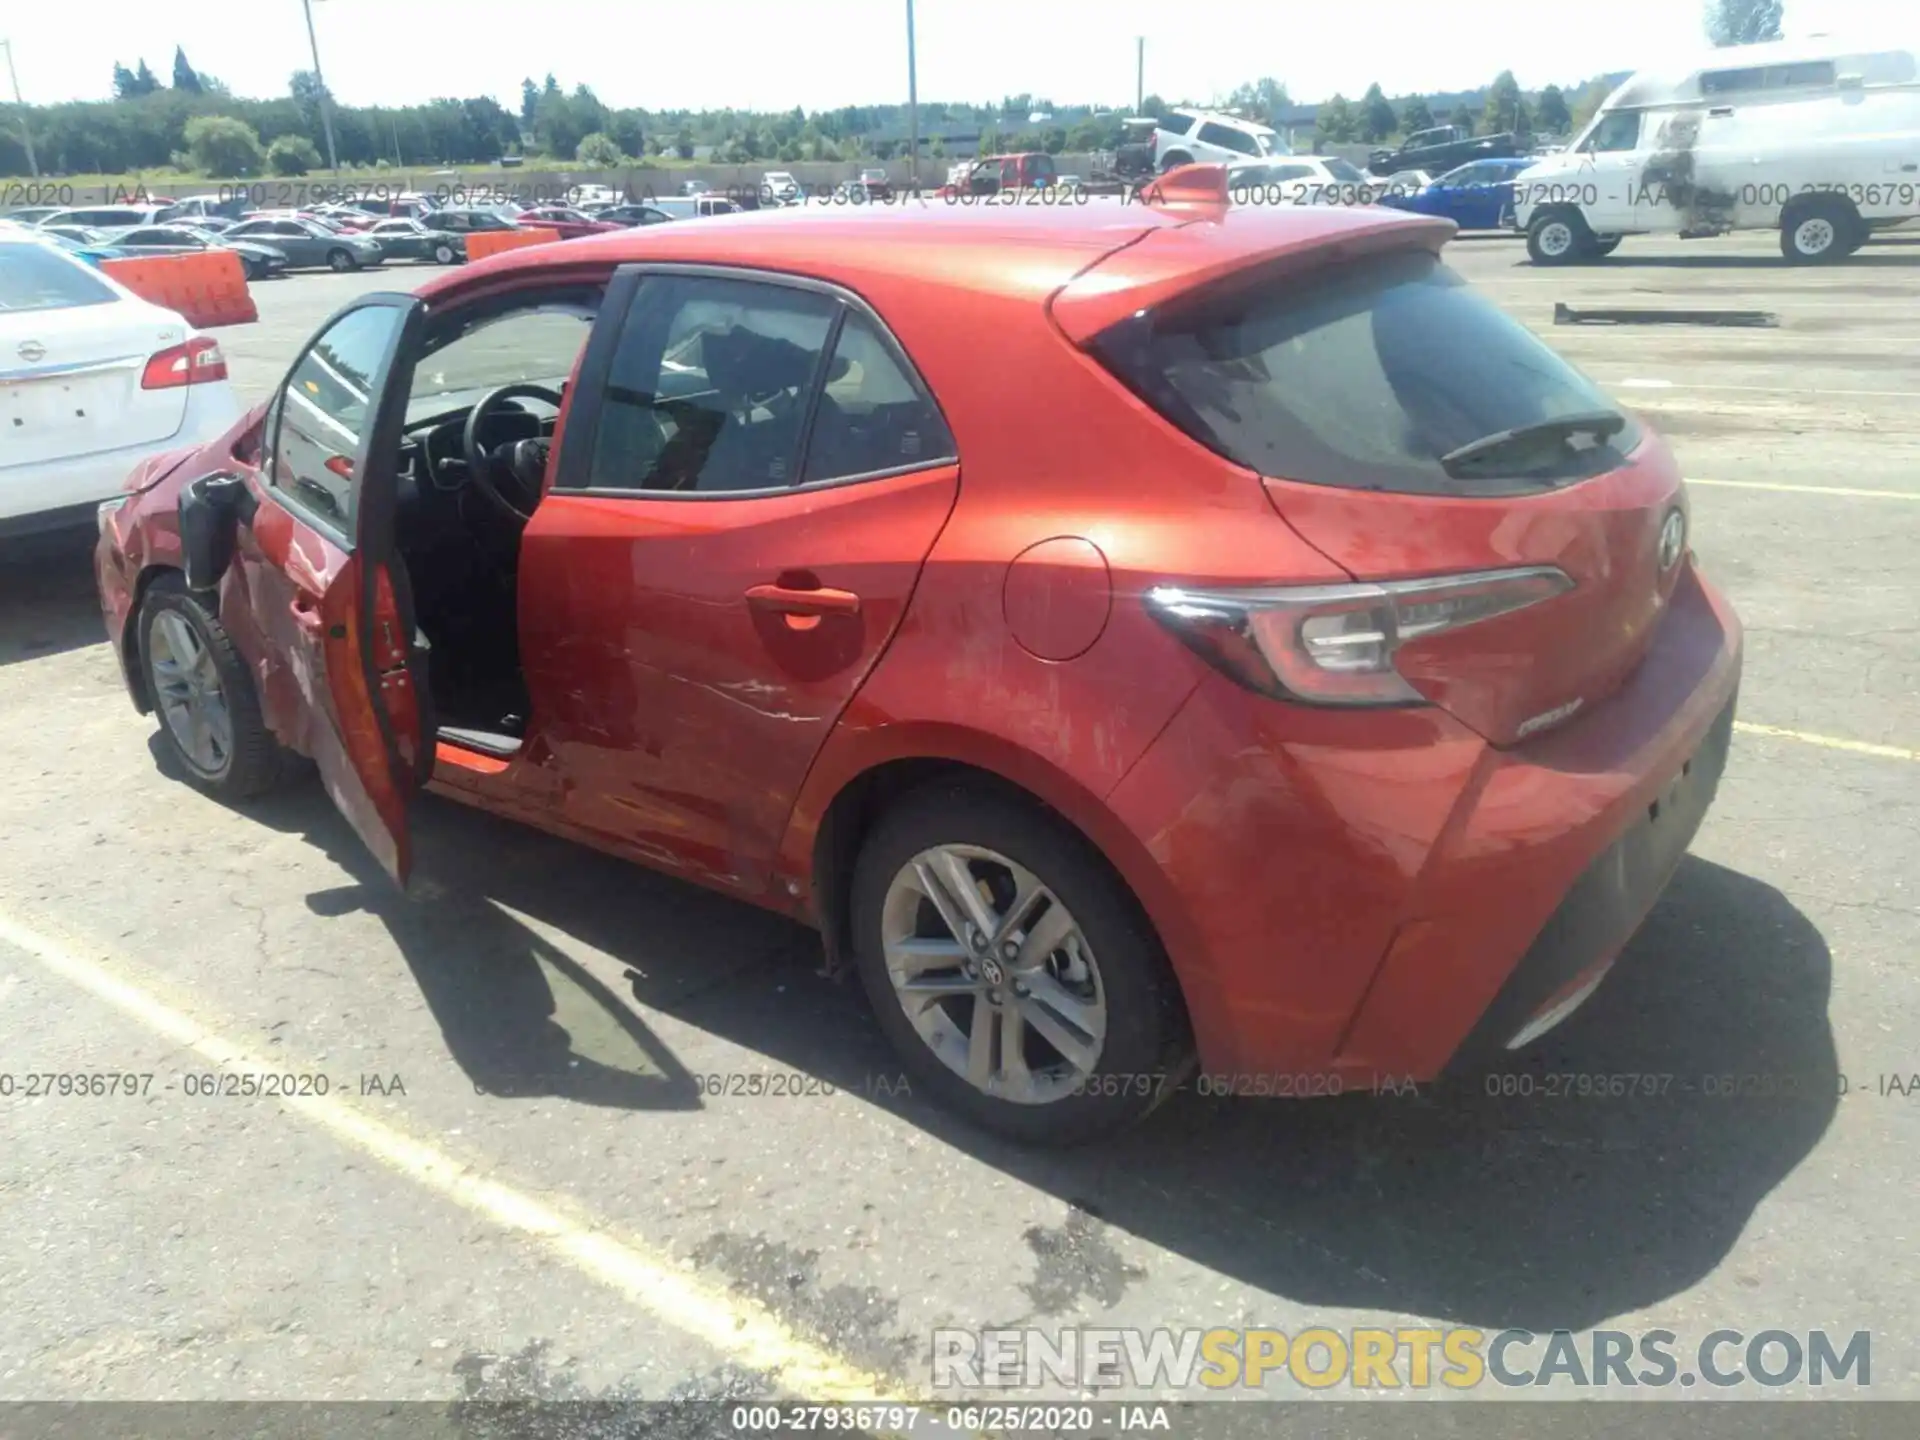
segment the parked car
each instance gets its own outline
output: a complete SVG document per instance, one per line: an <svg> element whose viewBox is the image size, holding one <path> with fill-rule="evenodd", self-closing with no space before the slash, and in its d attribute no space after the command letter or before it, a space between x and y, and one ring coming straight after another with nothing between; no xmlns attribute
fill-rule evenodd
<svg viewBox="0 0 1920 1440"><path fill-rule="evenodd" d="M1427 171L1419 169L1407 169L1374 179L1375 186L1393 194L1409 194L1424 188L1432 182L1434 177Z"/></svg>
<svg viewBox="0 0 1920 1440"><path fill-rule="evenodd" d="M333 799L396 880L410 872L409 801L423 786L647 863L820 927L830 964L854 967L917 1088L1022 1141L1084 1140L1146 1112L1197 1064L1232 1092L1333 1093L1383 1075L1421 1079L1532 1043L1590 994L1672 874L1713 796L1726 756L1741 665L1739 622L1693 558L1681 470L1660 438L1445 266L1443 222L1375 207L1199 204L842 214L814 209L746 224L652 226L585 247L535 246L348 305L296 354L286 382L243 422L108 515L95 561L104 615L137 709L157 712L169 764L213 795L237 799L277 783L286 749L310 751Z"/></svg>
<svg viewBox="0 0 1920 1440"><path fill-rule="evenodd" d="M601 213L598 218L624 228L727 214L740 213L741 207L723 196L708 194L696 197L660 197L648 202L619 206Z"/></svg>
<svg viewBox="0 0 1920 1440"><path fill-rule="evenodd" d="M92 228L111 230L158 223L157 217L169 207L162 204L112 205L74 207L53 212L40 220L38 224L76 225Z"/></svg>
<svg viewBox="0 0 1920 1440"><path fill-rule="evenodd" d="M689 179L683 182L681 189L682 196L693 197L706 195L712 192L712 185L708 181L697 179Z"/></svg>
<svg viewBox="0 0 1920 1440"><path fill-rule="evenodd" d="M887 170L883 167L870 167L861 169L856 182L866 190L868 198L876 200L887 200L892 198L893 190Z"/></svg>
<svg viewBox="0 0 1920 1440"><path fill-rule="evenodd" d="M0 410L7 442L0 449L0 536L20 536L87 522L102 500L117 494L131 473L164 453L176 457L227 431L241 413L217 341L196 332L177 314L146 301L66 250L61 239L0 227Z"/></svg>
<svg viewBox="0 0 1920 1440"><path fill-rule="evenodd" d="M154 223L174 223L187 220L197 221L218 220L237 222L255 210L244 190L240 193L224 197L217 194L191 196L161 208L154 217Z"/></svg>
<svg viewBox="0 0 1920 1440"><path fill-rule="evenodd" d="M1443 125L1413 133L1397 149L1380 149L1370 153L1368 169L1376 176L1386 176L1403 169L1424 169L1431 173L1443 173L1471 160L1513 157L1527 152L1512 132L1477 137L1469 126Z"/></svg>
<svg viewBox="0 0 1920 1440"><path fill-rule="evenodd" d="M12 222L18 226L29 227L37 225L49 218L61 214L66 207L56 206L26 206L0 211L0 219Z"/></svg>
<svg viewBox="0 0 1920 1440"><path fill-rule="evenodd" d="M804 195L802 188L792 174L782 171L770 171L763 174L759 190L760 203L764 206L786 206L800 204Z"/></svg>
<svg viewBox="0 0 1920 1440"><path fill-rule="evenodd" d="M1244 162L1227 166L1229 196L1239 204L1369 204L1379 191L1378 184L1351 163L1339 157L1289 156L1273 160Z"/></svg>
<svg viewBox="0 0 1920 1440"><path fill-rule="evenodd" d="M512 231L526 228L514 216L492 207L444 207L433 212L432 223L438 229L462 235L482 231Z"/></svg>
<svg viewBox="0 0 1920 1440"><path fill-rule="evenodd" d="M1161 119L1154 133L1155 159L1161 173L1191 163L1231 163L1247 159L1260 159L1287 154L1288 148L1269 126L1215 112L1174 110Z"/></svg>
<svg viewBox="0 0 1920 1440"><path fill-rule="evenodd" d="M1044 152L1023 152L1016 154L987 156L968 163L957 183L951 180L943 193L978 196L994 195L1014 191L1051 189L1058 178L1054 158Z"/></svg>
<svg viewBox="0 0 1920 1440"><path fill-rule="evenodd" d="M107 242L105 233L83 227L61 226L50 230L43 227L30 227L25 232L56 246L94 266L105 260L129 258L127 253L116 248Z"/></svg>
<svg viewBox="0 0 1920 1440"><path fill-rule="evenodd" d="M631 202L608 207L595 213L595 219L624 228L665 222L679 217L669 213L656 202ZM670 197L677 200L682 197Z"/></svg>
<svg viewBox="0 0 1920 1440"><path fill-rule="evenodd" d="M1479 231L1512 228L1515 181L1536 162L1529 156L1474 161L1452 170L1422 189L1409 194L1389 193L1379 203L1392 207L1453 220L1462 230Z"/></svg>
<svg viewBox="0 0 1920 1440"><path fill-rule="evenodd" d="M1909 45L1870 46L1820 37L1710 50L1669 70L1635 74L1612 93L1570 150L1540 159L1516 187L1515 219L1537 264L1560 264L1598 258L1618 236L1643 233L1695 238L1746 230L1777 231L1783 256L1794 264L1831 263L1857 252L1873 231L1920 215L1920 48Z"/></svg>
<svg viewBox="0 0 1920 1440"><path fill-rule="evenodd" d="M337 228L356 233L369 231L375 219L357 206L341 203L319 205L301 213L307 217L328 223Z"/></svg>
<svg viewBox="0 0 1920 1440"><path fill-rule="evenodd" d="M129 255L141 257L223 251L231 252L240 259L246 279L252 282L282 274L289 266L289 255L274 244L221 234L217 235L181 225L140 227L108 233L110 243Z"/></svg>
<svg viewBox="0 0 1920 1440"><path fill-rule="evenodd" d="M625 227L615 221L591 218L573 207L541 206L520 211L514 216L518 223L526 227L554 230L563 241L595 234L605 233Z"/></svg>
<svg viewBox="0 0 1920 1440"><path fill-rule="evenodd" d="M222 216L189 216L166 222L210 234L222 234L242 222Z"/></svg>
<svg viewBox="0 0 1920 1440"><path fill-rule="evenodd" d="M349 203L366 214L378 218L423 218L430 212L443 207L439 197L408 192L397 196L365 197Z"/></svg>
<svg viewBox="0 0 1920 1440"><path fill-rule="evenodd" d="M384 257L380 245L370 237L335 229L308 218L253 218L227 230L221 238L226 242L257 241L285 254L290 268L328 267L339 273L381 264Z"/></svg>
<svg viewBox="0 0 1920 1440"><path fill-rule="evenodd" d="M387 259L403 259L424 260L443 265L462 263L468 258L464 235L432 227L417 219L395 218L376 222L368 234L379 245Z"/></svg>

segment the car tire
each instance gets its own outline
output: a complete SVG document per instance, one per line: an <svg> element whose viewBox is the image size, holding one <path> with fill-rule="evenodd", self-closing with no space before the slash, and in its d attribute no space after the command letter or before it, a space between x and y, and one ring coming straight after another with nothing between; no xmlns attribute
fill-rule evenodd
<svg viewBox="0 0 1920 1440"><path fill-rule="evenodd" d="M1617 250L1623 237L1617 236L1595 237L1587 253L1594 258L1603 258L1612 254Z"/></svg>
<svg viewBox="0 0 1920 1440"><path fill-rule="evenodd" d="M1854 253L1864 241L1864 227L1858 215L1849 205L1837 199L1818 197L1806 203L1790 207L1783 216L1780 239L1782 254L1789 263L1807 265L1832 263Z"/></svg>
<svg viewBox="0 0 1920 1440"><path fill-rule="evenodd" d="M432 256L436 263L445 266L454 264L457 260L457 255L452 245L443 243L436 245Z"/></svg>
<svg viewBox="0 0 1920 1440"><path fill-rule="evenodd" d="M356 259L348 250L341 248L334 248L327 253L327 261L330 268L337 273L346 273L360 268Z"/></svg>
<svg viewBox="0 0 1920 1440"><path fill-rule="evenodd" d="M933 782L902 797L883 815L862 845L853 876L851 918L856 964L875 1013L910 1077L943 1103L983 1128L1024 1144L1062 1146L1087 1142L1139 1121L1186 1080L1194 1054L1181 994L1153 929L1118 875L1080 835L1030 801L973 782ZM1038 882L1042 895L1015 934L1051 948L1029 961L1010 940L998 953L969 951L942 917L960 903L957 889L944 890L946 911L929 894L944 872L963 875L996 922L1004 917L1019 886ZM920 1004L899 986L915 983L948 987ZM950 966L925 959L935 944L956 957ZM976 1022L991 1025L984 1047L973 1044ZM1009 1036L1017 1036L1018 1063L1007 1066ZM979 1052L985 1084L967 1077Z"/></svg>
<svg viewBox="0 0 1920 1440"><path fill-rule="evenodd" d="M290 768L291 755L280 746L266 726L251 674L221 623L189 590L178 571L158 577L145 591L138 617L138 652L143 682L159 723L163 745L190 782L205 793L225 801L247 800L275 789ZM210 699L224 715L224 724L209 703Z"/></svg>
<svg viewBox="0 0 1920 1440"><path fill-rule="evenodd" d="M1165 174L1174 169L1194 163L1192 155L1182 150L1173 150L1160 159L1160 174Z"/></svg>
<svg viewBox="0 0 1920 1440"><path fill-rule="evenodd" d="M1594 242L1592 232L1578 210L1555 209L1536 214L1529 222L1526 241L1529 257L1536 264L1545 266L1570 264L1586 258Z"/></svg>

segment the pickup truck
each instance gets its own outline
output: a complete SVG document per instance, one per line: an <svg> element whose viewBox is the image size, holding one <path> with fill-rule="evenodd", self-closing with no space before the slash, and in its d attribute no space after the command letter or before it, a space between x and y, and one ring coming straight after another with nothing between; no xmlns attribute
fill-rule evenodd
<svg viewBox="0 0 1920 1440"><path fill-rule="evenodd" d="M1525 154L1515 134L1510 132L1476 137L1465 127L1447 125L1413 133L1395 150L1376 150L1370 154L1368 168L1376 176L1388 176L1399 170L1419 169L1437 175L1474 160L1511 157Z"/></svg>

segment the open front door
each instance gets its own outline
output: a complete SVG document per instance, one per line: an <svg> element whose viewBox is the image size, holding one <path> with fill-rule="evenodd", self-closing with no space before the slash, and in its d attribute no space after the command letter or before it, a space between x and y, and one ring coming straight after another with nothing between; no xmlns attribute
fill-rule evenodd
<svg viewBox="0 0 1920 1440"><path fill-rule="evenodd" d="M251 501L237 526L234 573L223 588L221 608L266 651L264 699L276 731L312 756L335 803L395 882L404 885L410 868L407 802L428 777L433 751L423 644L418 643L409 587L394 547L398 456L423 306L412 296L382 293L364 297L335 316L301 354L267 415L261 470L245 476Z"/></svg>

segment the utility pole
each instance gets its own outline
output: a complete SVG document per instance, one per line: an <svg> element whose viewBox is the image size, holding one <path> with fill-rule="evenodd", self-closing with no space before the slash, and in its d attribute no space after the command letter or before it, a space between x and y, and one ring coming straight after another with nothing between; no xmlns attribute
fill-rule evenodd
<svg viewBox="0 0 1920 1440"><path fill-rule="evenodd" d="M330 100L323 77L311 7L312 0L303 0L303 4L310 43L315 80L319 91L319 101L327 145L329 162L332 171L337 177L339 170L339 165L330 111Z"/></svg>
<svg viewBox="0 0 1920 1440"><path fill-rule="evenodd" d="M1145 36L1137 37L1136 72L1136 104L1134 114L1137 118L1142 112L1144 102L1144 60Z"/></svg>
<svg viewBox="0 0 1920 1440"><path fill-rule="evenodd" d="M40 176L32 140L30 121L21 92L15 69L10 39L0 41L0 48L6 49L8 70L15 101L21 112L21 131L32 177L37 180Z"/></svg>
<svg viewBox="0 0 1920 1440"><path fill-rule="evenodd" d="M910 161L911 189L917 193L919 186L919 171L917 93L917 71L915 51L914 20L914 0L906 0L907 38L909 95Z"/></svg>

